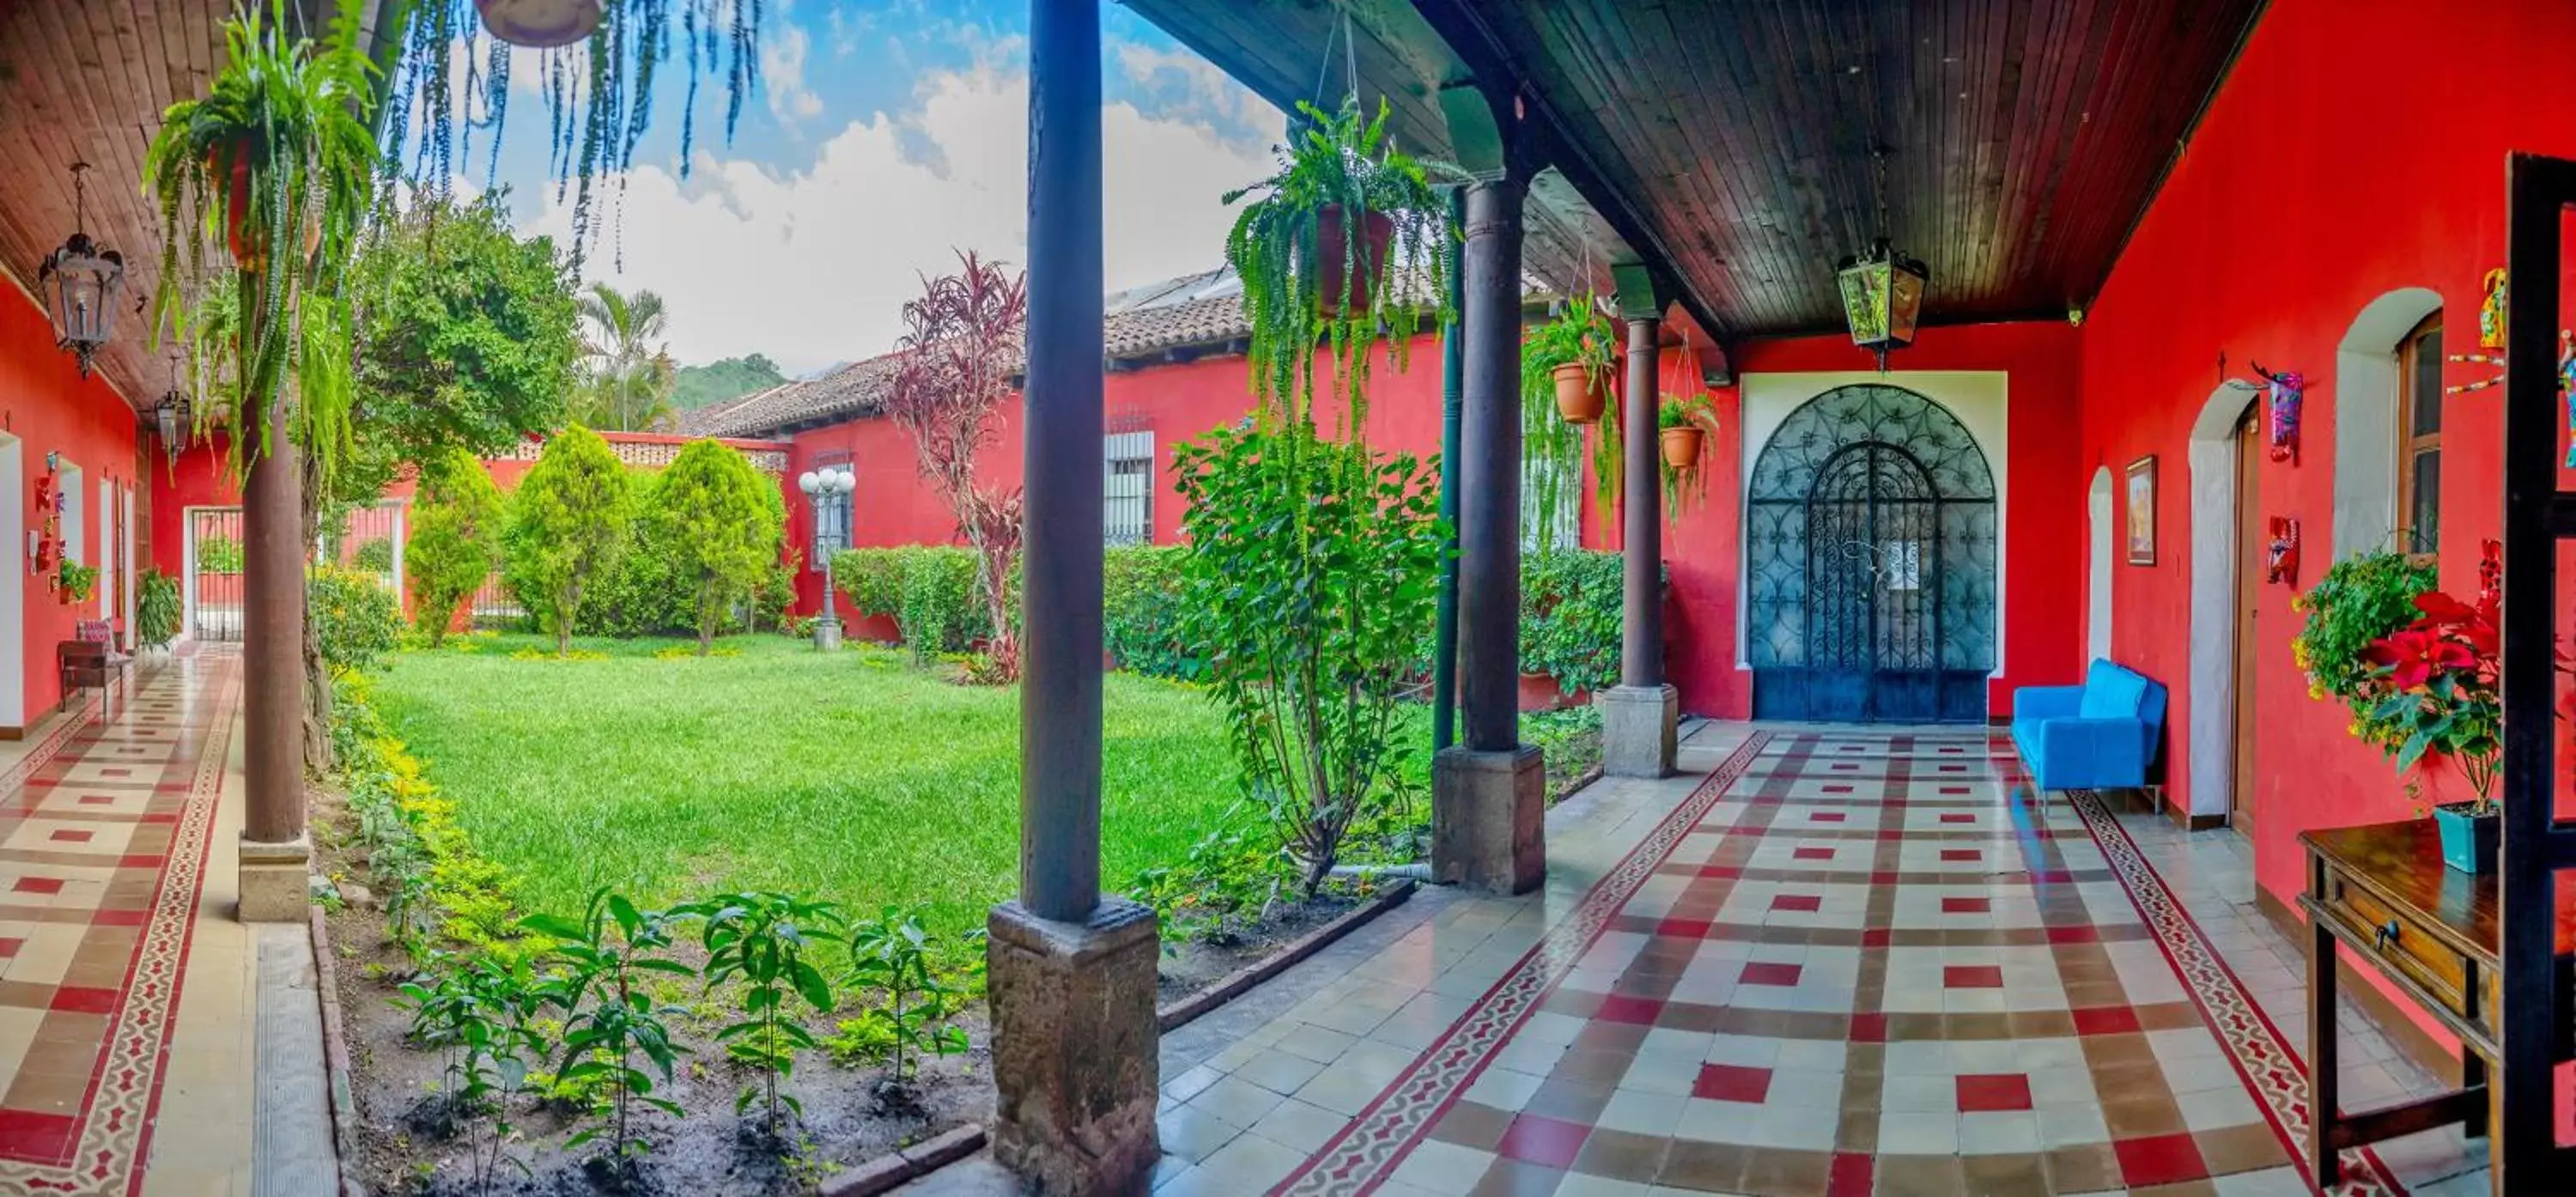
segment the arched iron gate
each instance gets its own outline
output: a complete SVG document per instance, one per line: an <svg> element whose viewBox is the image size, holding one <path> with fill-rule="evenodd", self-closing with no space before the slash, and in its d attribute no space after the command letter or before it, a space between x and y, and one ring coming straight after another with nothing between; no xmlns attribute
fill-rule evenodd
<svg viewBox="0 0 2576 1197"><path fill-rule="evenodd" d="M1986 714L1986 682L1994 664L1995 494L1989 465L1974 439L1946 408L1903 388L1873 384L1835 388L1799 408L1776 430L1756 461L1747 500L1747 658L1754 671L1753 712L1756 718L1888 722L1982 721Z"/></svg>

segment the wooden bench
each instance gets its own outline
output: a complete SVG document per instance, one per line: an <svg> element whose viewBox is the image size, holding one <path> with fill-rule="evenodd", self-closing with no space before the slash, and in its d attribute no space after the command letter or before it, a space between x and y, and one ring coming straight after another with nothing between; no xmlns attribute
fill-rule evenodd
<svg viewBox="0 0 2576 1197"><path fill-rule="evenodd" d="M66 699L78 689L97 688L101 696L101 723L112 722L116 716L115 702L118 689L122 685L130 701L133 657L115 648L113 626L105 620L81 621L76 627L76 639L58 644L57 653L62 689Z"/></svg>

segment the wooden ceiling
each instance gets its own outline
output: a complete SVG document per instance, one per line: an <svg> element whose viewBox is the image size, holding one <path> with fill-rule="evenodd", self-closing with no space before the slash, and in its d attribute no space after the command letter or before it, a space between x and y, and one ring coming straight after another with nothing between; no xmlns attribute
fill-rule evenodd
<svg viewBox="0 0 2576 1197"><path fill-rule="evenodd" d="M147 351L148 320L133 307L157 285L161 240L156 209L141 193L141 162L168 104L198 94L223 56L221 22L230 0L0 0L0 267L33 292L40 263L74 231L73 161L88 162L86 228L94 240L125 255L125 298L111 343L99 354L99 368L131 404L155 404L169 385L165 355Z"/></svg>
<svg viewBox="0 0 2576 1197"><path fill-rule="evenodd" d="M1841 329L1832 264L1883 234L1928 264L1927 323L2056 316L2090 301L2262 6L2259 0L1461 0L1130 0L1126 2L1276 102L1310 91L1329 40L1353 30L1328 72L1337 82L1355 60L1366 91L1392 98L1408 144L1436 157L1457 147L1456 104L1439 99L1467 82L1520 91L1557 150L1555 164L1626 243L1677 277L1700 319L1729 339Z"/></svg>

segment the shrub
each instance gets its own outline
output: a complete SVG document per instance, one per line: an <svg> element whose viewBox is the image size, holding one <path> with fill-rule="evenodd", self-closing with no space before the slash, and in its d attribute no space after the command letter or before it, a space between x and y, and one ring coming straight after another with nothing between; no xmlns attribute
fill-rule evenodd
<svg viewBox="0 0 2576 1197"><path fill-rule="evenodd" d="M182 599L177 580L153 567L145 567L138 582L136 631L139 642L150 647L166 647L178 636L183 616Z"/></svg>
<svg viewBox="0 0 2576 1197"><path fill-rule="evenodd" d="M1547 673L1568 695L1613 684L1619 673L1622 643L1623 561L1620 553L1583 550L1561 550L1553 553L1523 557L1519 625L1519 666L1524 672Z"/></svg>
<svg viewBox="0 0 2576 1197"><path fill-rule="evenodd" d="M861 614L894 617L901 637L918 662L940 653L965 652L990 635L989 606L982 600L978 559L971 550L954 546L909 546L842 550L834 555L835 584Z"/></svg>
<svg viewBox="0 0 2576 1197"><path fill-rule="evenodd" d="M460 450L424 466L406 554L406 570L415 612L415 626L435 645L441 643L458 610L482 585L498 562L504 508L500 493L478 460Z"/></svg>
<svg viewBox="0 0 2576 1197"><path fill-rule="evenodd" d="M1396 702L1432 613L1439 562L1446 551L1432 474L1410 455L1379 457L1362 445L1325 440L1300 421L1279 430L1220 431L1178 449L1179 487L1189 506L1181 627L1184 642L1204 647L1207 679L1228 713L1230 737L1250 796L1267 807L1297 861L1308 895L1316 891L1337 859L1343 835L1389 787Z"/></svg>
<svg viewBox="0 0 2576 1197"><path fill-rule="evenodd" d="M558 655L567 653L586 585L614 567L629 545L634 506L632 487L612 449L595 433L577 424L550 438L514 497L506 540L511 583L521 602L557 640Z"/></svg>
<svg viewBox="0 0 2576 1197"><path fill-rule="evenodd" d="M901 603L903 568L912 546L839 549L832 558L835 585L861 614L891 617L898 615Z"/></svg>
<svg viewBox="0 0 2576 1197"><path fill-rule="evenodd" d="M203 537L197 542L197 570L203 574L229 575L241 573L243 568L243 546L238 539L220 533Z"/></svg>
<svg viewBox="0 0 2576 1197"><path fill-rule="evenodd" d="M394 568L393 542L388 538L381 537L368 540L358 545L351 555L350 567L356 569L380 575L390 575Z"/></svg>
<svg viewBox="0 0 2576 1197"><path fill-rule="evenodd" d="M2294 601L2294 608L2304 613L2305 622L2292 644L2294 659L2308 677L2311 697L2341 700L2352 714L2351 732L2370 743L2393 748L2405 734L2377 713L2385 692L2377 683L2378 668L2364 656L2372 643L2414 622L2419 614L2415 597L2433 589L2438 579L2434 568L2395 551L2356 555L2333 564L2312 589Z"/></svg>
<svg viewBox="0 0 2576 1197"><path fill-rule="evenodd" d="M374 573L324 564L308 569L307 610L323 660L335 671L367 671L376 667L398 644L403 623L399 603Z"/></svg>
<svg viewBox="0 0 2576 1197"><path fill-rule="evenodd" d="M703 656L737 601L747 599L778 556L781 533L776 504L764 502L762 491L778 491L738 450L714 440L698 440L683 448L652 490L650 516L671 557L677 581L689 593L691 621Z"/></svg>
<svg viewBox="0 0 2576 1197"><path fill-rule="evenodd" d="M1104 643L1120 669L1145 676L1180 678L1195 676L1201 667L1197 656L1180 637L1178 619L1182 595L1182 572L1186 550L1177 546L1132 546L1107 549L1104 564Z"/></svg>

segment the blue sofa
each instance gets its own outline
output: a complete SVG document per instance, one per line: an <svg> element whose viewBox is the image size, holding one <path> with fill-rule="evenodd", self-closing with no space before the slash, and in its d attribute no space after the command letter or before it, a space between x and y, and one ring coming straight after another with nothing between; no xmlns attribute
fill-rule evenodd
<svg viewBox="0 0 2576 1197"><path fill-rule="evenodd" d="M2161 684L2107 660L2092 661L2082 686L2018 688L2015 692L2011 733L2037 793L2080 788L2140 788L2148 784L2148 769L2156 757L2167 707L2167 692Z"/></svg>

